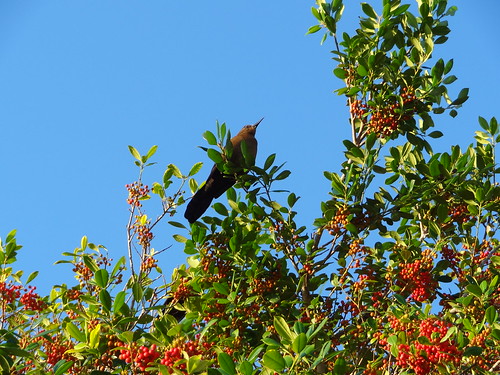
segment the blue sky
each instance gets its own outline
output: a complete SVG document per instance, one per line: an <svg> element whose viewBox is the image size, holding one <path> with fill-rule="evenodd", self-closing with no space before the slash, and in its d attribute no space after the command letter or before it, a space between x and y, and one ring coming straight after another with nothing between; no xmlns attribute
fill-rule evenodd
<svg viewBox="0 0 500 375"><path fill-rule="evenodd" d="M332 93L341 83L332 75L331 44L319 45L321 35L305 36L306 30L316 22L310 11L315 1L244 1L191 2L150 0L145 2L97 0L81 1L4 1L0 2L0 124L2 144L0 150L1 193L0 236L4 238L11 229L18 229L18 242L23 245L16 268L41 272L34 284L44 293L54 284L74 283L69 266L53 265L63 251L72 251L86 234L91 242L104 244L114 259L126 254L127 193L124 185L136 180L137 170L127 148L129 144L144 152L153 145L160 146L153 160L158 163L146 172L144 179L147 183L160 180L166 166L173 162L186 173L195 162L206 161L198 179L203 181L212 166L198 145L203 145L202 132L215 129L215 121L226 122L233 132L266 116L258 131L260 163L271 153L277 153L277 162L286 162L292 174L284 186L302 197L298 205L299 221L308 226L320 212L320 200L328 197L329 183L323 177L323 170L337 171L342 160L342 139L349 137L348 114L344 99ZM482 0L479 7L478 2L458 2L459 12L449 20L452 31L449 42L436 50L434 57L455 58L453 73L460 79L451 87L455 95L463 87L469 87L471 97L454 120L446 115L436 118L437 128L446 134L435 145L436 150L448 150L451 144L469 145L477 126L477 117L497 116L500 50L497 27L500 4L497 0ZM172 239L172 232L165 226L156 230L155 248L173 245L158 261L166 273L184 261L183 247ZM360 5L351 0L340 28L350 32L355 28ZM182 221L183 208L174 220Z"/></svg>

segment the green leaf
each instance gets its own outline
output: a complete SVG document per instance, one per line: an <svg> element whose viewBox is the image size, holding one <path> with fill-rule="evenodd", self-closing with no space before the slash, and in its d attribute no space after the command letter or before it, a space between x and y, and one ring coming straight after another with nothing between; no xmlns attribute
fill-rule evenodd
<svg viewBox="0 0 500 375"><path fill-rule="evenodd" d="M249 361L243 360L238 367L238 372L242 374L243 375L252 375L253 373L253 368L252 364Z"/></svg>
<svg viewBox="0 0 500 375"><path fill-rule="evenodd" d="M481 288L478 285L474 284L470 284L466 286L467 291L468 291L472 294L477 297L481 297L483 293L482 292Z"/></svg>
<svg viewBox="0 0 500 375"><path fill-rule="evenodd" d="M491 325L492 325L498 321L498 312L497 312L495 307L491 305L486 309L485 316L486 321Z"/></svg>
<svg viewBox="0 0 500 375"><path fill-rule="evenodd" d="M183 177L182 174L177 166L173 164L169 164L167 168L171 171L170 173L172 174L176 177L180 179L184 178Z"/></svg>
<svg viewBox="0 0 500 375"><path fill-rule="evenodd" d="M92 349L96 349L98 347L100 335L101 333L101 324L97 324L97 326L90 332L89 339L89 345Z"/></svg>
<svg viewBox="0 0 500 375"><path fill-rule="evenodd" d="M263 169L266 170L270 168L273 164L275 160L276 156L276 154L272 154L268 156L264 164L264 165Z"/></svg>
<svg viewBox="0 0 500 375"><path fill-rule="evenodd" d="M213 285L214 289L221 294L226 296L229 295L229 289L227 284L226 283L222 283L216 282Z"/></svg>
<svg viewBox="0 0 500 375"><path fill-rule="evenodd" d="M26 284L28 284L33 280L36 278L39 273L39 271L35 271L31 273L28 277L26 281Z"/></svg>
<svg viewBox="0 0 500 375"><path fill-rule="evenodd" d="M296 335L291 331L286 321L283 317L279 316L275 316L274 319L274 326L281 338L289 342L293 341Z"/></svg>
<svg viewBox="0 0 500 375"><path fill-rule="evenodd" d="M378 17L376 13L370 4L366 3L363 3L361 4L363 12L369 17L373 19L375 19Z"/></svg>
<svg viewBox="0 0 500 375"><path fill-rule="evenodd" d="M178 222L172 221L168 221L168 224L178 228L185 229L186 229L186 226L183 224Z"/></svg>
<svg viewBox="0 0 500 375"><path fill-rule="evenodd" d="M335 361L333 372L334 375L343 375L347 374L347 363L344 358L340 357Z"/></svg>
<svg viewBox="0 0 500 375"><path fill-rule="evenodd" d="M108 312L111 311L111 307L112 299L109 293L106 289L102 289L99 293L99 299L101 303L104 310Z"/></svg>
<svg viewBox="0 0 500 375"><path fill-rule="evenodd" d="M140 162L142 162L142 159L140 154L137 149L130 145L128 147L130 152L135 159L136 159Z"/></svg>
<svg viewBox="0 0 500 375"><path fill-rule="evenodd" d="M480 356L482 353L482 348L475 346L469 346L471 347L467 347L463 353L463 356L467 356L465 357L472 356Z"/></svg>
<svg viewBox="0 0 500 375"><path fill-rule="evenodd" d="M116 315L118 313L124 304L125 302L126 292L124 291L119 291L115 297L113 305L113 311Z"/></svg>
<svg viewBox="0 0 500 375"><path fill-rule="evenodd" d="M189 172L188 177L192 176L198 173L201 168L202 168L203 164L202 162L198 162L194 164Z"/></svg>
<svg viewBox="0 0 500 375"><path fill-rule="evenodd" d="M420 344L427 345L431 345L431 342L428 337L424 336L419 336L417 339L417 340Z"/></svg>
<svg viewBox="0 0 500 375"><path fill-rule="evenodd" d="M295 353L300 354L305 347L306 347L307 341L307 337L305 333L303 332L299 334L298 335L295 339L292 344L292 349L293 349Z"/></svg>
<svg viewBox="0 0 500 375"><path fill-rule="evenodd" d="M451 103L451 105L459 105L463 103L469 98L468 93L469 93L469 89L467 88L463 88L459 93L458 97L456 100Z"/></svg>
<svg viewBox="0 0 500 375"><path fill-rule="evenodd" d="M220 352L218 355L218 361L220 368L224 371L229 375L237 374L236 373L235 364L231 358L228 354L224 352Z"/></svg>
<svg viewBox="0 0 500 375"><path fill-rule="evenodd" d="M368 72L366 68L362 65L359 65L356 70L357 70L357 73L362 77L363 77L367 76Z"/></svg>
<svg viewBox="0 0 500 375"><path fill-rule="evenodd" d="M312 34L317 32L322 29L320 25L315 25L310 27L309 28L306 34L306 35L308 34Z"/></svg>
<svg viewBox="0 0 500 375"><path fill-rule="evenodd" d="M228 216L228 211L226 207L221 203L220 202L216 202L213 206L216 212L223 216Z"/></svg>
<svg viewBox="0 0 500 375"><path fill-rule="evenodd" d="M106 288L108 284L109 278L109 272L105 269L100 269L95 272L95 276L94 277L97 285L101 288Z"/></svg>
<svg viewBox="0 0 500 375"><path fill-rule="evenodd" d="M73 361L67 361L63 359L59 360L54 366L54 375L64 375L66 371L72 367L74 363Z"/></svg>
<svg viewBox="0 0 500 375"><path fill-rule="evenodd" d="M143 158L143 162L145 162L152 156L156 153L158 147L157 145L153 145L148 151L146 155Z"/></svg>
<svg viewBox="0 0 500 375"><path fill-rule="evenodd" d="M447 77L443 80L444 85L445 84L450 84L456 81L457 79L458 78L454 75L451 75Z"/></svg>
<svg viewBox="0 0 500 375"><path fill-rule="evenodd" d="M134 300L137 302L141 301L142 298L144 294L144 292L143 288L139 282L134 282L132 285L132 289Z"/></svg>
<svg viewBox="0 0 500 375"><path fill-rule="evenodd" d="M438 130L434 131L428 134L429 137L434 138L439 138L443 136L443 133L440 131L436 131Z"/></svg>
<svg viewBox="0 0 500 375"><path fill-rule="evenodd" d="M347 77L347 73L344 69L340 68L335 68L333 72L335 76L343 80Z"/></svg>
<svg viewBox="0 0 500 375"><path fill-rule="evenodd" d="M86 342L86 338L85 334L81 331L79 329L76 325L71 322L68 322L65 327L65 331L73 338L78 342L84 343Z"/></svg>
<svg viewBox="0 0 500 375"><path fill-rule="evenodd" d="M213 145L217 145L217 141L215 136L212 132L208 131L207 131L203 133L203 137L207 142L208 144Z"/></svg>
<svg viewBox="0 0 500 375"><path fill-rule="evenodd" d="M292 172L288 170L284 170L275 177L275 180L282 180L287 178L291 173Z"/></svg>
<svg viewBox="0 0 500 375"><path fill-rule="evenodd" d="M264 354L263 359L263 365L277 372L281 372L285 367L286 365L285 361L283 357L279 352L278 350L272 349L271 349Z"/></svg>
<svg viewBox="0 0 500 375"><path fill-rule="evenodd" d="M187 242L187 238L178 234L174 234L173 237L175 241L176 239L176 241L181 243L185 243Z"/></svg>
<svg viewBox="0 0 500 375"><path fill-rule="evenodd" d="M223 159L221 153L214 149L208 149L207 152L207 154L211 160L215 162L217 164L223 162Z"/></svg>
<svg viewBox="0 0 500 375"><path fill-rule="evenodd" d="M84 263L91 271L95 273L99 269L93 258L88 255L83 255L82 258L84 262Z"/></svg>

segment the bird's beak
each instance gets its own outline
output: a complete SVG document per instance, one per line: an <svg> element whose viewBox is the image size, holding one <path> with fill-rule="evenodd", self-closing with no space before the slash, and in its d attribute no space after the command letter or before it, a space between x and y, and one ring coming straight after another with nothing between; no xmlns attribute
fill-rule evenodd
<svg viewBox="0 0 500 375"><path fill-rule="evenodd" d="M264 118L265 117L262 118L252 126L257 127L261 122Z"/></svg>

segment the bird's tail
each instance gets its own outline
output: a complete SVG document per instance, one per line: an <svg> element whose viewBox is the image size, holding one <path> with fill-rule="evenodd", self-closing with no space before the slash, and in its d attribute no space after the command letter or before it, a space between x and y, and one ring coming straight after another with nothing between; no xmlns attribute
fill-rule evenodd
<svg viewBox="0 0 500 375"><path fill-rule="evenodd" d="M189 222L189 223L193 223L207 210L211 203L213 199L213 194L206 189L206 183L202 188L198 190L191 200L187 206L184 216Z"/></svg>

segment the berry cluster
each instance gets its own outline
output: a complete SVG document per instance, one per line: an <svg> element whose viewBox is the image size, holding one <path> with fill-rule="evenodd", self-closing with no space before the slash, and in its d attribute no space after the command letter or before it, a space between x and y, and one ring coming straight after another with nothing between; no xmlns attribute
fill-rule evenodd
<svg viewBox="0 0 500 375"><path fill-rule="evenodd" d="M475 334L471 332L467 332L468 337L470 340L469 346L474 347L478 347L482 349L482 352L480 356L471 356L465 357L467 364L474 368L478 367L484 370L487 370L494 367L496 362L497 364L500 359L500 346L496 345L494 341L491 339L490 335L492 331L492 327L486 327L479 333Z"/></svg>
<svg viewBox="0 0 500 375"><path fill-rule="evenodd" d="M404 263L400 264L400 270L397 283L402 289L403 292L411 293L409 297L415 301L422 302L427 300L431 300L435 298L435 291L438 287L438 283L434 278L432 274L433 262L431 253L425 250L422 254L422 258L410 263Z"/></svg>
<svg viewBox="0 0 500 375"><path fill-rule="evenodd" d="M23 287L20 285L14 285L10 282L8 283L4 282L0 282L0 296L2 301L2 305L11 303L13 302L20 297L21 293L20 291Z"/></svg>
<svg viewBox="0 0 500 375"><path fill-rule="evenodd" d="M459 223L465 223L471 220L472 218L469 213L468 206L464 203L461 203L450 206L448 210L448 215L451 219L453 221Z"/></svg>
<svg viewBox="0 0 500 375"><path fill-rule="evenodd" d="M156 344L152 344L150 347L144 346L137 347L132 344L126 349L121 349L120 352L119 358L127 363L134 363L139 370L146 373L146 369L152 366L155 360L159 358L160 354L157 350Z"/></svg>
<svg viewBox="0 0 500 375"><path fill-rule="evenodd" d="M334 217L329 223L326 228L332 236L339 233L346 228L344 227L349 223L348 218L350 214L350 213L347 207L340 207L337 211Z"/></svg>
<svg viewBox="0 0 500 375"><path fill-rule="evenodd" d="M150 244L154 236L150 228L150 221L143 222L142 216L138 215L135 218L135 222L132 227L137 237L139 244L145 248L149 248Z"/></svg>
<svg viewBox="0 0 500 375"><path fill-rule="evenodd" d="M369 105L361 100L353 100L350 105L350 110L352 118L361 121L367 128L369 132L377 134L380 138L391 136L398 128L401 123L407 121L413 117L416 112L416 106L417 100L415 95L406 88L403 88L400 98L392 98L386 102L383 106L377 105Z"/></svg>
<svg viewBox="0 0 500 375"><path fill-rule="evenodd" d="M150 256L146 256L141 263L141 272L148 272L152 269L156 267L157 267L157 261L154 257Z"/></svg>
<svg viewBox="0 0 500 375"><path fill-rule="evenodd" d="M129 194L127 199L127 203L132 206L141 207L142 205L140 201L148 198L149 188L148 186L143 184L139 182L133 182L135 183L125 185L126 189L127 189Z"/></svg>
<svg viewBox="0 0 500 375"><path fill-rule="evenodd" d="M186 363L183 361L179 363L184 357L182 352L184 352L190 357L196 355L201 354L199 349L195 342L191 341L186 342L179 345L181 346L175 346L165 351L164 357L161 359L161 363L169 368L169 373L174 373L174 368L181 370L182 373L186 373Z"/></svg>
<svg viewBox="0 0 500 375"><path fill-rule="evenodd" d="M77 289L69 289L66 291L66 295L69 300L73 301L78 300L83 293L81 290Z"/></svg>
<svg viewBox="0 0 500 375"><path fill-rule="evenodd" d="M46 360L49 365L53 366L63 359L68 360L72 360L76 359L66 352L73 348L71 342L64 340L62 336L56 335L51 338L46 338L41 336L36 339L42 341L43 346L43 350L46 356Z"/></svg>
<svg viewBox="0 0 500 375"><path fill-rule="evenodd" d="M175 290L173 294L173 298L175 302L183 301L192 294L192 292L191 288L188 283L188 278L184 277L182 277L179 284Z"/></svg>
<svg viewBox="0 0 500 375"><path fill-rule="evenodd" d="M74 267L72 271L76 274L75 277L79 280L81 284L87 282L93 277L93 273L91 269L85 265L83 261L78 261L80 262L75 263Z"/></svg>
<svg viewBox="0 0 500 375"><path fill-rule="evenodd" d="M451 340L442 340L452 325L435 318L428 318L421 321L416 332L420 338L425 336L426 340L415 340L413 345L401 344L398 347L397 365L406 368L411 368L418 375L426 375L437 369L443 364L452 364L459 365L461 358L461 352Z"/></svg>
<svg viewBox="0 0 500 375"><path fill-rule="evenodd" d="M208 283L218 282L222 280L222 279L226 279L231 272L231 265L229 261L221 259L212 248L204 254L201 260L201 264L204 272L214 275L207 278Z"/></svg>
<svg viewBox="0 0 500 375"><path fill-rule="evenodd" d="M264 275L258 278L253 278L250 282L251 286L249 292L251 294L263 295L272 292L276 290L276 287L281 276L281 268L279 264L278 264L276 269L267 273L267 275ZM308 264L304 264L304 271L306 272L312 267Z"/></svg>
<svg viewBox="0 0 500 375"><path fill-rule="evenodd" d="M46 304L35 291L36 287L30 285L25 291L25 292L20 299L20 303L24 305L24 310L36 311L40 311L45 310Z"/></svg>

